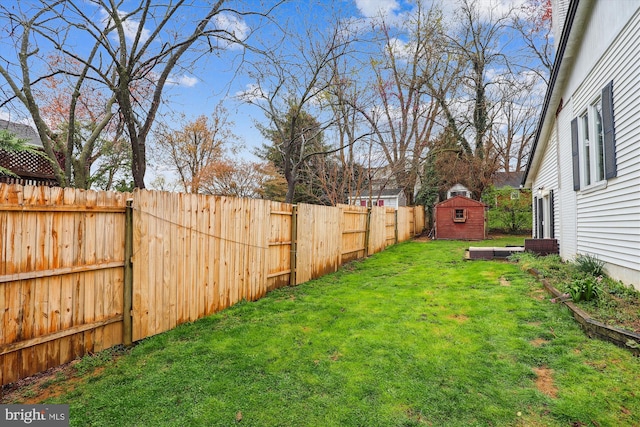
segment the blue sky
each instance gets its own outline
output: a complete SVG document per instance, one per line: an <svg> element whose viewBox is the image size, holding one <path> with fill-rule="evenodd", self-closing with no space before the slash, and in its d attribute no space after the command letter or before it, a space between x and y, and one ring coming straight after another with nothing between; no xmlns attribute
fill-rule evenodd
<svg viewBox="0 0 640 427"><path fill-rule="evenodd" d="M222 102L235 125L234 131L241 139L246 147L237 155L248 160L256 160L253 151L265 141L255 126L256 121L266 124L265 116L259 108L240 102L237 95L245 91L254 83L238 69L244 51L237 45L224 45L219 54L202 56L193 68L186 69L176 68L165 90L165 102L160 113L174 112L183 113L190 119L202 115L210 115L216 105ZM382 16L391 26L404 20L414 6L414 2L403 0L337 0L328 7L324 1L292 0L274 9L273 16L277 22L304 33L306 24L316 26L320 31L329 24L333 16L338 15L344 19L353 20L354 24L367 27L367 20ZM249 44L269 43L277 38L276 27L267 25L257 28L258 22L250 16L242 16L225 13L216 17L215 26L234 30L241 38L255 31L247 40ZM480 9L499 13L511 6L521 4L525 0L477 0ZM210 2L197 0L194 7L188 11L197 15L200 7L204 12ZM248 9L264 9L260 1L246 0L242 7ZM452 0L443 0L441 4L446 14L451 14L456 3ZM29 0L2 0L5 7L12 7L12 3L25 7ZM158 169L152 160L146 181L151 183ZM133 8L135 1L124 1L121 7L122 12L128 12L127 7ZM104 19L100 16L101 11L92 6L87 6L87 10L92 10L96 20ZM129 29L133 34L138 27L139 21L131 19ZM78 49L86 48L81 39L75 41ZM145 34L151 32L153 28L148 22L144 28ZM0 118L7 118L6 111L0 111ZM251 59L250 53L246 58ZM159 170L166 171L166 167Z"/></svg>
<svg viewBox="0 0 640 427"><path fill-rule="evenodd" d="M228 64L238 64L234 60L240 52L231 46L221 59L214 57L202 61L194 72L180 75L186 84L177 85L167 90L172 110L182 111L191 116L210 113L218 102L223 101L235 123L235 132L242 137L247 147L243 155L252 159L251 151L264 141L255 127L255 121L266 122L263 113L256 107L244 104L237 100L236 95L249 87L253 82L241 74L234 75L236 69ZM413 2L401 0L344 0L336 2L336 6L343 9L339 12L346 18L355 19L365 25L368 18L383 16L387 22L393 23L403 19L413 9ZM306 21L300 14L307 14L320 22L325 19L329 20L329 12L319 3L308 1L293 1L279 7L274 13L280 19ZM477 0L481 7L487 11L492 10L499 13L514 5L522 4L523 0ZM454 5L454 0L446 0L441 3L446 12L451 12ZM262 34L257 34L248 39L250 43ZM247 27L251 27L251 22L246 22Z"/></svg>

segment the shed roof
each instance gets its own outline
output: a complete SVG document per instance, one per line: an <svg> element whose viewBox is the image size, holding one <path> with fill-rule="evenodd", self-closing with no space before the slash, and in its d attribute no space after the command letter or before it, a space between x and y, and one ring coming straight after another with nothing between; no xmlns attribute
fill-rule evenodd
<svg viewBox="0 0 640 427"><path fill-rule="evenodd" d="M437 206L435 207L448 205L463 206L470 206L487 207L487 205L481 202L461 195L458 195L438 203L434 206Z"/></svg>

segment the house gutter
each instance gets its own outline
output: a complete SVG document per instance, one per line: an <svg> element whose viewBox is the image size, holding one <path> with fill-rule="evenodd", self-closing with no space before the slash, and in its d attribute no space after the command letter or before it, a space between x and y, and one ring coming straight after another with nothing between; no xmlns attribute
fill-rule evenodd
<svg viewBox="0 0 640 427"><path fill-rule="evenodd" d="M577 56L582 38L586 29L586 22L594 5L594 0L572 0L569 5L560 42L552 70L533 144L530 158L527 164L521 183L524 188L532 188L533 180L529 175L533 167L540 164L548 141L548 137L553 124L554 115L550 114L556 112L562 100L562 92L570 76L570 72ZM539 145L541 138L543 142Z"/></svg>

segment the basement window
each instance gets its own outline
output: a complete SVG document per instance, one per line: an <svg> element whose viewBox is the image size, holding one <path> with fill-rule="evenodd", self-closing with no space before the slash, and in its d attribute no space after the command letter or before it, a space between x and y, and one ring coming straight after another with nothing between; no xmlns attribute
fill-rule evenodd
<svg viewBox="0 0 640 427"><path fill-rule="evenodd" d="M466 213L466 209L455 209L454 214L454 219L453 217L454 222L466 222L466 217L467 217Z"/></svg>

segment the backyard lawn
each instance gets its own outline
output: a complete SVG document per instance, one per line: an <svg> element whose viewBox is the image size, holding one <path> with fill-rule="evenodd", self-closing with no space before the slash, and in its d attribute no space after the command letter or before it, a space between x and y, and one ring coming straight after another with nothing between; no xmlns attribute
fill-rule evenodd
<svg viewBox="0 0 640 427"><path fill-rule="evenodd" d="M472 426L640 426L640 361L623 349L586 337L563 305L550 303L540 284L514 264L501 261L462 261L468 242L448 241L412 241L395 246L366 260L345 265L339 272L296 287L276 290L260 301L243 303L212 316L143 341L120 356L108 351L74 365L75 379L61 374L12 396L12 403L28 401L71 404L71 425L122 426ZM509 238L472 244L494 246L522 243L522 239Z"/></svg>

